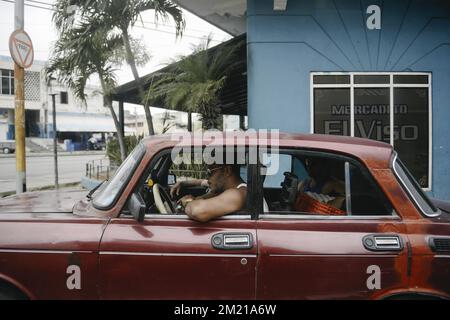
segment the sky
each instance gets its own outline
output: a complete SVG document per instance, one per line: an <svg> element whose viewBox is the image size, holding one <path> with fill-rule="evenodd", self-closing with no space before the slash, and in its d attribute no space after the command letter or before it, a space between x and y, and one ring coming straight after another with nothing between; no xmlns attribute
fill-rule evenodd
<svg viewBox="0 0 450 320"><path fill-rule="evenodd" d="M210 34L212 38L212 46L231 38L230 35L188 12L183 10L186 22L183 38L176 38L174 25L173 21L159 21L157 25L152 11L144 12L142 16L143 25L140 21L131 31L132 36L144 42L151 57L150 61L146 66L139 68L139 74L142 76L165 66L174 58L180 55L185 55L192 52L192 47L202 42ZM52 13L51 6L56 0L25 0L25 6L24 29L29 35L33 43L36 60L46 61L50 56L52 45L57 40L57 34L52 24ZM10 56L8 44L10 34L14 31L14 0L0 0L0 55ZM122 84L134 79L127 65L123 65L117 73L118 84ZM126 107L134 112L134 107L128 106Z"/></svg>

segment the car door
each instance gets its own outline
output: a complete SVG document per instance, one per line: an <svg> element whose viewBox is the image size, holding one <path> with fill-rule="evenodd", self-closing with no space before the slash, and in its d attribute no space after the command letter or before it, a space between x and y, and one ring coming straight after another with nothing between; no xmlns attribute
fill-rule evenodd
<svg viewBox="0 0 450 320"><path fill-rule="evenodd" d="M173 216L147 215L142 223L127 217L112 219L105 232L100 247L100 295L102 299L255 299L255 277L257 246L255 223L249 216L233 216L225 217L206 223L201 223L190 220L185 216Z"/></svg>
<svg viewBox="0 0 450 320"><path fill-rule="evenodd" d="M122 215L111 220L105 231L101 242L99 255L100 267L100 297L106 299L255 299L257 250L256 222L248 211L229 215L204 223L191 220L184 214L147 214L142 222L138 222L128 215ZM150 165L150 176L157 181L164 179L160 173L162 169L155 173L155 166ZM165 161L159 162L156 157L154 161L164 168ZM248 189L248 198L251 193Z"/></svg>
<svg viewBox="0 0 450 320"><path fill-rule="evenodd" d="M353 198L347 198L353 205L352 211L347 210L347 215L341 216L322 215L317 212L302 213L298 212L273 210L259 216L257 221L258 251L257 299L361 299L381 296L385 293L407 288L408 284L407 256L408 240L402 220L389 207L384 209L380 203L375 204L376 197L382 196L367 175L362 176L362 167L357 164L351 167L346 160L346 192L350 191L347 197L354 191Z"/></svg>

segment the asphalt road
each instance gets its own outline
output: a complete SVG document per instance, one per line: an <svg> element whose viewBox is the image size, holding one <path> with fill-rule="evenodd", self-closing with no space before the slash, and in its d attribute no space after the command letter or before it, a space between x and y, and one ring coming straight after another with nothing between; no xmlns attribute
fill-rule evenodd
<svg viewBox="0 0 450 320"><path fill-rule="evenodd" d="M81 177L85 174L86 168L86 163L92 160L98 160L103 159L103 165L110 163L104 154L79 154L75 155L61 155L58 157L59 177L59 184L81 182ZM43 156L37 156L27 157L27 170L26 175L27 189L48 186L54 184L54 163L53 156L47 155ZM14 157L0 157L0 193L12 191L16 190L16 165Z"/></svg>

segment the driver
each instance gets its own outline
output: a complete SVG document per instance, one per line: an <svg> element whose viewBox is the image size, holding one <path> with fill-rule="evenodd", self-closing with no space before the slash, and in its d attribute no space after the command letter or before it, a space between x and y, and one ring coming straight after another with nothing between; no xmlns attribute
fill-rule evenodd
<svg viewBox="0 0 450 320"><path fill-rule="evenodd" d="M206 195L196 198L191 195L187 195L181 198L178 202L185 208L185 212L191 219L202 222L205 222L218 217L244 209L246 202L247 190L247 186L240 177L240 169L239 165L233 165L226 164L222 165L209 165L207 171L208 180L197 180L185 181L175 184L170 191L171 195L178 194L181 186L209 186L210 190Z"/></svg>

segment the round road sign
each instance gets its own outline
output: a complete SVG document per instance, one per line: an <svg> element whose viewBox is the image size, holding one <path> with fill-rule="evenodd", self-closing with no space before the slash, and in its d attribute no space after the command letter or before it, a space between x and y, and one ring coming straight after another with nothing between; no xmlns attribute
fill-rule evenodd
<svg viewBox="0 0 450 320"><path fill-rule="evenodd" d="M9 47L11 56L17 65L23 68L28 68L32 65L34 58L34 52L32 42L28 34L23 30L15 30L11 35L9 41Z"/></svg>

